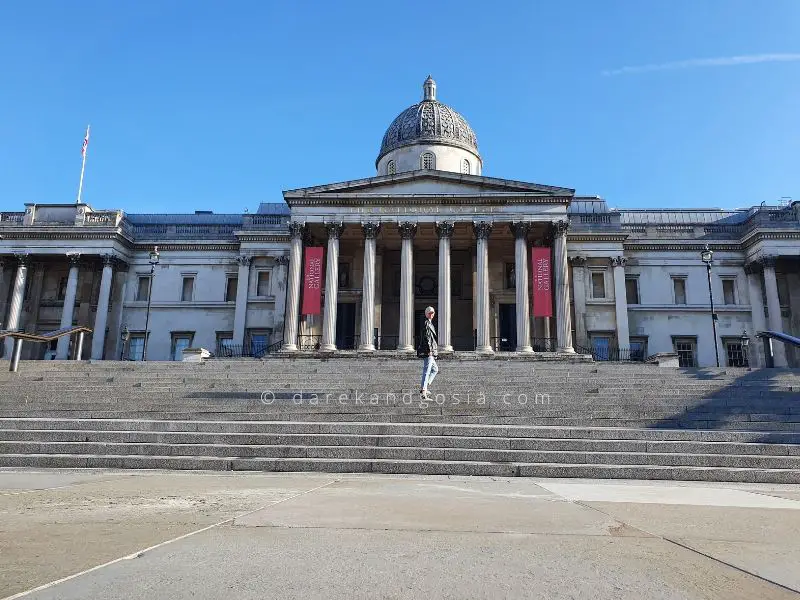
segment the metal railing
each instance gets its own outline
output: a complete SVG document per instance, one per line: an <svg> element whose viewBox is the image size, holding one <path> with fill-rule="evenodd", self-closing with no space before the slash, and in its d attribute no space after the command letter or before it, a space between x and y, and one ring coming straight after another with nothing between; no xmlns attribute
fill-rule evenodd
<svg viewBox="0 0 800 600"><path fill-rule="evenodd" d="M281 340L268 345L259 343L233 344L227 343L217 346L212 358L260 358L270 353L279 352L284 342Z"/></svg>
<svg viewBox="0 0 800 600"><path fill-rule="evenodd" d="M595 361L626 362L644 362L646 357L644 350L640 348L599 347L581 346L576 344L575 351L580 354L590 354Z"/></svg>
<svg viewBox="0 0 800 600"><path fill-rule="evenodd" d="M534 337L531 341L532 348L534 352L555 352L557 349L557 338L545 337Z"/></svg>
<svg viewBox="0 0 800 600"><path fill-rule="evenodd" d="M496 336L490 338L490 344L492 348L495 352L510 352L516 350L516 341L506 337Z"/></svg>
<svg viewBox="0 0 800 600"><path fill-rule="evenodd" d="M298 338L298 349L301 351L316 351L320 350L322 337L321 335L299 335Z"/></svg>

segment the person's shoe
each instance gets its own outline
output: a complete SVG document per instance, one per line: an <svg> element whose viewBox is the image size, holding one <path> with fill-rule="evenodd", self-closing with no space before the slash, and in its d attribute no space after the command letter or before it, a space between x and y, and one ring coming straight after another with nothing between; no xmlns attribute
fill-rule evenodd
<svg viewBox="0 0 800 600"><path fill-rule="evenodd" d="M428 390L421 390L420 393L420 399L423 400L430 400L433 398Z"/></svg>

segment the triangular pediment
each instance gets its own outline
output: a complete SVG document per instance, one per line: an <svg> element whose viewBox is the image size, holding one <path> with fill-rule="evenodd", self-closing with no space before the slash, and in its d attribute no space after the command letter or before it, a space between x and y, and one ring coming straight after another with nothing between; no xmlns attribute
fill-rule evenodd
<svg viewBox="0 0 800 600"><path fill-rule="evenodd" d="M293 200L312 199L320 200L352 197L357 198L396 196L462 196L467 197L493 195L572 197L574 193L573 189L496 178L439 171L423 170L356 180L284 191L284 198L290 205Z"/></svg>

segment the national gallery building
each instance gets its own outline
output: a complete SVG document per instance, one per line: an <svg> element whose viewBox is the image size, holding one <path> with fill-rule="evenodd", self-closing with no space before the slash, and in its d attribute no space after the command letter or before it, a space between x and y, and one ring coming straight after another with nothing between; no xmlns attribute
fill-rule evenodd
<svg viewBox="0 0 800 600"><path fill-rule="evenodd" d="M20 212L0 212L0 329L40 333L80 324L94 330L83 346L83 359L180 360L186 348L204 348L217 355L262 356L267 353L413 352L425 306L435 306L441 352L593 354L597 360L642 360L656 353L677 353L681 366L725 366L763 366L757 332L768 330L800 336L800 204L754 207L748 210L684 209L616 210L600 198L576 196L573 189L484 176L476 135L461 115L437 99L436 83L430 77L424 82L422 100L400 113L384 132L373 177L285 191L281 203L265 203L253 214L133 214L81 204L26 204ZM57 344L24 344L22 359L68 359L77 351L67 337ZM776 343L775 365L800 367L800 356ZM708 274L716 318L716 341L712 327ZM709 268L700 256L707 246L714 255Z"/></svg>

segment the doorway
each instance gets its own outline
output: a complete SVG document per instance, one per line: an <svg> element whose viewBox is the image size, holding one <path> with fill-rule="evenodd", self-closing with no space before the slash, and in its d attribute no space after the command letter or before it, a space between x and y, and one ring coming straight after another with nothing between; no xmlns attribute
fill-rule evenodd
<svg viewBox="0 0 800 600"><path fill-rule="evenodd" d="M347 350L356 348L355 324L356 308L356 303L337 303L336 330L336 338L335 342L337 348Z"/></svg>
<svg viewBox="0 0 800 600"><path fill-rule="evenodd" d="M517 345L516 312L516 304L499 304L499 338L493 346L496 351L514 351Z"/></svg>

